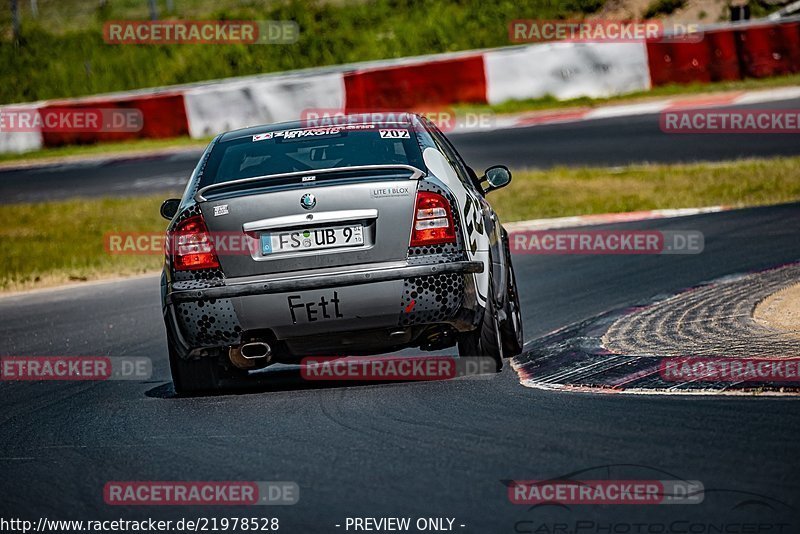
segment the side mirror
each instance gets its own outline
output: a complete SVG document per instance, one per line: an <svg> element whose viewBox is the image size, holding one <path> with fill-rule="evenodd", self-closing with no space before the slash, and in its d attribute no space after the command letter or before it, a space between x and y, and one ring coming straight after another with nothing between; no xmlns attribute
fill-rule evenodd
<svg viewBox="0 0 800 534"><path fill-rule="evenodd" d="M485 191L486 193L503 187L507 185L511 182L512 176L510 170L506 167L502 165L497 165L488 168L480 181L487 181L488 185Z"/></svg>
<svg viewBox="0 0 800 534"><path fill-rule="evenodd" d="M181 201L180 199L166 199L162 204L160 208L160 213L162 217L168 220L172 220L175 215L177 214Z"/></svg>

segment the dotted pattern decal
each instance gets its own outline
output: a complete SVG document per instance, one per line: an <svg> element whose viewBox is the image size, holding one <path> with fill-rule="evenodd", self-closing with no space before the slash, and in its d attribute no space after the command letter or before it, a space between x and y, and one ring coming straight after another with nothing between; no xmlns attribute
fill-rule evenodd
<svg viewBox="0 0 800 534"><path fill-rule="evenodd" d="M176 304L176 316L181 333L192 348L238 344L241 339L241 327L230 299L212 299L203 301ZM189 271L172 271L172 290L177 291L217 287L225 285L225 278L221 268ZM200 214L199 206L195 204L183 211L176 220L176 224L192 216Z"/></svg>
<svg viewBox="0 0 800 534"><path fill-rule="evenodd" d="M227 344L238 343L241 335L241 329L230 299L210 299L210 300L187 303L183 303L176 305L178 320L182 325L182 331L188 343L193 347L214 346Z"/></svg>
<svg viewBox="0 0 800 534"><path fill-rule="evenodd" d="M463 301L465 290L464 275L447 274L408 279L404 280L404 289L401 301L400 326L404 326L442 322L452 318L459 310ZM457 209L452 209L456 231L456 243L409 248L407 260L409 265L428 264L434 263L439 264L466 260L467 256L462 244L463 238L460 227L459 214ZM448 190L427 180L419 180L417 190L438 193L446 198L455 207L455 198Z"/></svg>
<svg viewBox="0 0 800 534"><path fill-rule="evenodd" d="M191 271L174 271L173 276L174 282L173 286L176 290L179 289L178 284L186 284L186 289L195 289L219 286L224 284L224 276L221 269L202 269Z"/></svg>
<svg viewBox="0 0 800 534"><path fill-rule="evenodd" d="M193 204L188 207L181 212L175 221L176 224L192 216L201 215L201 210L197 204Z"/></svg>
<svg viewBox="0 0 800 534"><path fill-rule="evenodd" d="M428 264L436 263L438 264L457 261L462 261L466 260L466 255L463 251L459 251L455 245L446 245L443 247L415 247L414 253L410 252L407 260L409 265Z"/></svg>
<svg viewBox="0 0 800 534"><path fill-rule="evenodd" d="M404 291L401 305L403 309L400 322L402 326L433 323L445 321L453 317L460 308L464 293L464 280L462 275L454 274L446 274L414 278L405 280Z"/></svg>

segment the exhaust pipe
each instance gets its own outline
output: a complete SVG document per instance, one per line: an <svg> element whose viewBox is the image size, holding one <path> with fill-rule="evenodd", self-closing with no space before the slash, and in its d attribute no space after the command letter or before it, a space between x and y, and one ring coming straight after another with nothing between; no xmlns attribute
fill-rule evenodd
<svg viewBox="0 0 800 534"><path fill-rule="evenodd" d="M267 343L261 342L253 342L251 343L247 343L241 346L241 353L242 357L249 360L267 357L271 354L271 348Z"/></svg>
<svg viewBox="0 0 800 534"><path fill-rule="evenodd" d="M243 370L250 370L266 366L270 362L272 353L271 348L267 343L259 342L254 342L230 347L228 356L231 363L236 367ZM263 358L267 361L258 362Z"/></svg>

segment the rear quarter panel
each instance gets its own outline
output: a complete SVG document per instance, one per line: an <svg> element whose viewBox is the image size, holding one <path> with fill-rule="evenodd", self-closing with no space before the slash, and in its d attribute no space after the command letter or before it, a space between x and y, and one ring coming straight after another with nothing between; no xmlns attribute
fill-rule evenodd
<svg viewBox="0 0 800 534"><path fill-rule="evenodd" d="M487 267L484 272L470 275L474 280L479 305L485 306L489 285L490 238L485 220L487 203L474 192L465 187L443 154L435 148L427 147L423 153L425 164L432 174L438 179L452 192L456 199L458 213L468 259L480 261Z"/></svg>

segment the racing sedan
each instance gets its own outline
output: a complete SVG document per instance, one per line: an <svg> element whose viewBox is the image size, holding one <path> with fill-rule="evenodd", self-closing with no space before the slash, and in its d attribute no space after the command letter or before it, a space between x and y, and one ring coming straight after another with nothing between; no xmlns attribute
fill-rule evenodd
<svg viewBox="0 0 800 534"><path fill-rule="evenodd" d="M504 358L521 353L523 337L519 302L506 232L485 196L511 182L511 173L505 166L492 166L480 178L465 162L442 132L423 116L405 113L380 119L353 114L326 125L292 122L237 130L218 135L205 150L190 179L182 198L165 200L160 212L169 222L161 289L170 365L176 392L212 391L273 363L298 363L304 356L325 355L344 356L378 354L413 347L427 352L457 346L459 356L491 358L500 371Z"/></svg>

